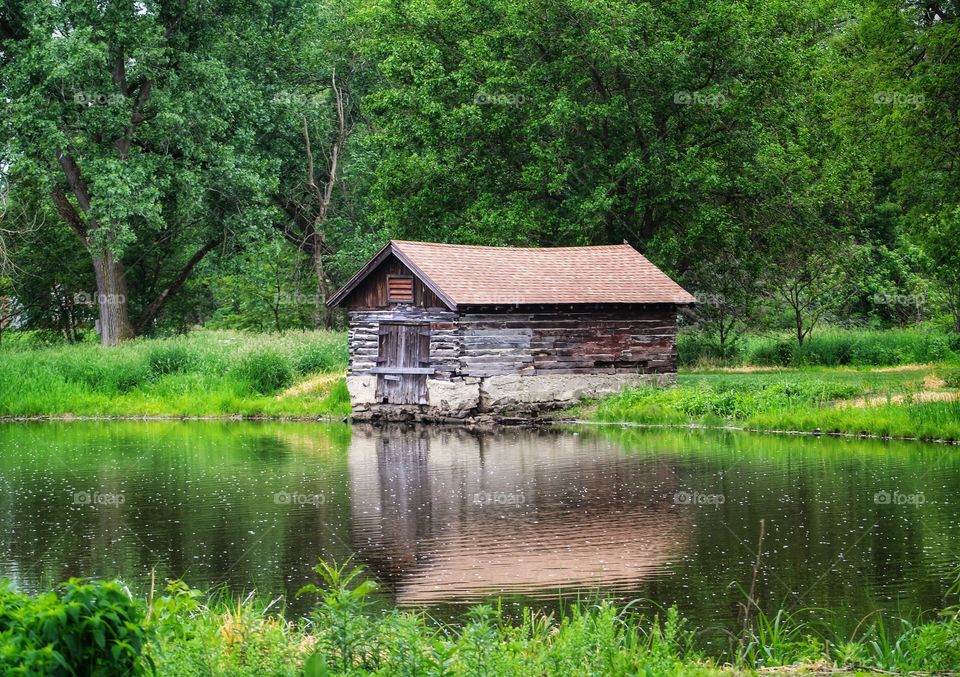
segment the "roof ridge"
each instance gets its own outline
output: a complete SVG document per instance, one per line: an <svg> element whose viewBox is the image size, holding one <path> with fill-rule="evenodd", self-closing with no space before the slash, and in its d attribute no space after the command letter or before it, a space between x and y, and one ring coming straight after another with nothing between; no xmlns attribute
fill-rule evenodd
<svg viewBox="0 0 960 677"><path fill-rule="evenodd" d="M638 252L633 246L627 243L600 245L582 245L547 247L542 247L534 246L528 247L489 245L480 245L418 241L400 240L392 239L389 243L401 245L407 244L414 245L420 245L450 248L486 249L503 250L517 250L535 252L546 252L566 250L599 249L617 249L625 247Z"/></svg>

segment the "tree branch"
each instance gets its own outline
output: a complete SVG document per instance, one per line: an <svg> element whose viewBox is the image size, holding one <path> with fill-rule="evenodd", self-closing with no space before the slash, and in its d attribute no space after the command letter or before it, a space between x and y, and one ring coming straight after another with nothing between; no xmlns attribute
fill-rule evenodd
<svg viewBox="0 0 960 677"><path fill-rule="evenodd" d="M70 226L85 245L89 246L89 240L86 225L71 203L70 203L62 189L55 187L51 192L51 196L56 210L59 216Z"/></svg>
<svg viewBox="0 0 960 677"><path fill-rule="evenodd" d="M66 154L61 150L57 148L56 153L58 161L62 168L69 185L81 209L86 213L90 211L90 199L88 190L82 177L80 170L75 161L72 157Z"/></svg>
<svg viewBox="0 0 960 677"><path fill-rule="evenodd" d="M202 248L198 250L170 285L165 288L147 307L135 323L134 327L136 334L141 334L147 326L155 317L171 296L178 292L183 286L195 267L205 256L222 242L223 238L221 236L207 242Z"/></svg>

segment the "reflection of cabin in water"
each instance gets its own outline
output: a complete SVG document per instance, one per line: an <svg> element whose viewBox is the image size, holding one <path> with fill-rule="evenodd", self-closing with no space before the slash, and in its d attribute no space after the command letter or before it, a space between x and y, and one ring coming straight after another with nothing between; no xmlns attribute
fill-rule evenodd
<svg viewBox="0 0 960 677"><path fill-rule="evenodd" d="M635 591L644 578L661 573L684 546L688 517L672 503L677 487L675 472L662 458L644 460L622 454L616 447L593 436L558 434L551 439L527 430L507 429L497 433L472 433L463 429L428 428L406 429L390 426L355 428L348 454L353 547L377 577L391 584L399 604L424 604L445 601L465 601L511 593L541 597L586 590Z"/></svg>
<svg viewBox="0 0 960 677"><path fill-rule="evenodd" d="M486 247L391 241L327 302L331 306L344 305L349 315L350 372L348 382L355 417L464 417L487 413L527 413L646 382L671 383L676 371L676 322L678 307L694 303L694 298L629 245L535 249Z"/></svg>

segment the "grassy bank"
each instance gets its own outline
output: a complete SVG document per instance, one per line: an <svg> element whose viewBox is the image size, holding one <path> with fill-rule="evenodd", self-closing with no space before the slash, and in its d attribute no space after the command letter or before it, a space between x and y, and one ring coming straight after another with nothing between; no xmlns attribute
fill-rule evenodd
<svg viewBox="0 0 960 677"><path fill-rule="evenodd" d="M749 674L782 666L813 666L822 671L941 672L960 666L960 624L955 607L945 610L936 620L911 624L903 621L891 632L876 616L863 621L852 636L836 636L827 620L819 624L782 611L770 617L756 610L748 616L723 655L706 656L696 648L696 632L672 608L648 617L604 601L575 605L558 617L527 609L514 621L492 606L475 606L460 625L440 624L421 611L374 611L368 600L375 584L361 579L358 570L319 565L324 584L303 590L318 600L308 619L287 620L277 601L265 602L250 597L240 600L202 594L174 581L162 593L135 598L120 583L71 581L50 592L31 598L8 587L0 591L0 666L6 674L304 675L311 677L322 675L694 675Z"/></svg>
<svg viewBox="0 0 960 677"><path fill-rule="evenodd" d="M645 424L697 424L716 427L735 426L747 429L857 434L955 441L960 440L960 368L948 364L895 369L814 368L732 372L728 371L701 371L679 374L678 387L666 389L650 387L629 390L568 413L572 415L606 422L627 422Z"/></svg>
<svg viewBox="0 0 960 677"><path fill-rule="evenodd" d="M33 416L193 416L342 417L349 414L349 398L342 375L347 363L346 335L333 332L290 332L279 336L227 331L199 331L174 339L139 339L108 350L92 344L43 347L12 341L0 350L0 417ZM760 364L781 360L833 365L734 372L686 367L678 377L679 388L666 390L650 388L628 391L569 414L601 421L652 424L695 424L777 430L836 432L930 439L960 440L960 404L953 398L960 389L960 369L950 336L918 330L823 332L807 342L800 352L777 348L780 340L754 337L743 342L745 356ZM920 357L951 360L924 367L894 368L835 366L844 363L895 364ZM691 349L692 334L680 339L680 356L703 365L710 361Z"/></svg>
<svg viewBox="0 0 960 677"><path fill-rule="evenodd" d="M346 339L344 333L322 332L290 332L281 336L225 331L198 331L183 337L168 339L138 339L110 349L91 344L23 348L12 345L0 350L0 416L222 416L226 415L265 416L343 416L350 412L344 381L337 376L347 368Z"/></svg>

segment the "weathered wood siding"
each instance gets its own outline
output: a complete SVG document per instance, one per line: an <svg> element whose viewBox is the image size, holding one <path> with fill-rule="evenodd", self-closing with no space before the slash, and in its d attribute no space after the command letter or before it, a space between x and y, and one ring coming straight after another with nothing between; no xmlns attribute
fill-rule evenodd
<svg viewBox="0 0 960 677"><path fill-rule="evenodd" d="M391 308L398 305L389 302L387 291L387 280L389 275L408 275L413 277L414 302L410 305L420 308L431 308L446 309L445 305L413 272L394 256L390 256L346 297L345 304L348 310L375 309L382 309Z"/></svg>
<svg viewBox="0 0 960 677"><path fill-rule="evenodd" d="M350 355L349 373L356 374L367 372L377 366L381 322L395 323L404 322L430 325L429 349L430 365L437 370L431 378L448 380L458 372L460 365L457 314L448 310L419 308L408 305L399 305L383 310L349 310L349 326L348 335Z"/></svg>
<svg viewBox="0 0 960 677"><path fill-rule="evenodd" d="M545 308L505 311L495 308L477 309L464 312L460 317L461 375L480 377L507 374L531 375L572 373L593 374L638 373L668 373L676 371L676 308L671 305L650 306L578 308L569 310Z"/></svg>

